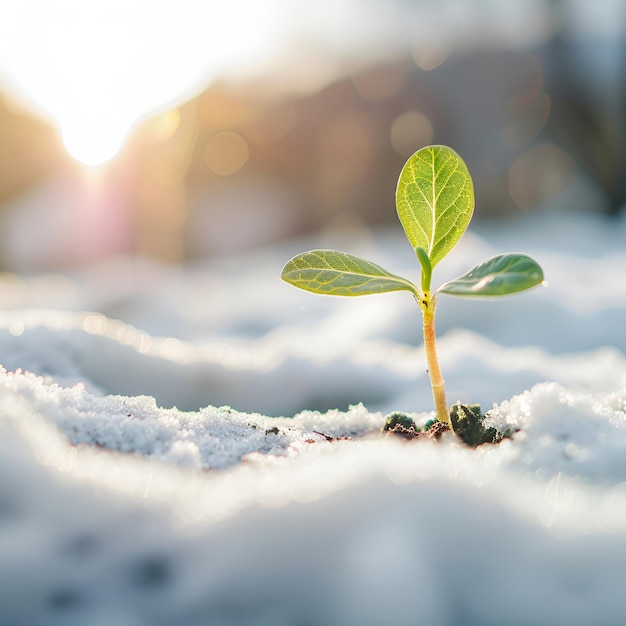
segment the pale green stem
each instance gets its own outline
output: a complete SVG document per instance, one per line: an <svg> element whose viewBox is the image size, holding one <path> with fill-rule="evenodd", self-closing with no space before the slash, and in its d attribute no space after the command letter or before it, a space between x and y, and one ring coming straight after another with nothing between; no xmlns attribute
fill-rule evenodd
<svg viewBox="0 0 626 626"><path fill-rule="evenodd" d="M436 411L438 421L451 427L451 424L446 400L444 380L441 373L437 351L435 329L435 313L436 297L430 299L427 293L420 304L423 315L423 328L424 342L428 368Z"/></svg>

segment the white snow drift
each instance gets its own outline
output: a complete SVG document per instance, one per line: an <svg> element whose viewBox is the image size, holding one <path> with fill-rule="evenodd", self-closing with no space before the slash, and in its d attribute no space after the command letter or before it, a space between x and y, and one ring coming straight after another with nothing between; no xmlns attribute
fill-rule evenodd
<svg viewBox="0 0 626 626"><path fill-rule="evenodd" d="M406 410L422 423L432 416L432 402L419 335L419 312L407 294L351 299L324 298L296 291L277 279L282 263L303 244L181 271L124 259L62 277L3 277L0 294L0 498L0 623L10 625L359 625L624 624L626 604L622 591L626 558L626 282L625 221L562 216L474 230L442 266L437 281L462 272L489 253L520 249L541 262L550 286L502 301L471 303L441 296L439 313L440 355L450 401L481 402L491 424L514 433L509 440L471 450L447 435L438 443L381 437L386 412ZM396 233L382 233L360 252L401 274L418 266Z"/></svg>

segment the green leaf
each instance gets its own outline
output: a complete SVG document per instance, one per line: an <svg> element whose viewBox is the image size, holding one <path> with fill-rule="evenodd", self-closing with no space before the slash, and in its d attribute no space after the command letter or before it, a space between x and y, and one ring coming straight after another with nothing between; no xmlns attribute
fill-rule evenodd
<svg viewBox="0 0 626 626"><path fill-rule="evenodd" d="M381 267L362 258L335 250L314 250L296 256L287 263L281 272L281 278L292 285L311 292L330 295L347 296L356 296L401 290L407 290L419 296L420 292L417 287L407 280L389 273Z"/></svg>
<svg viewBox="0 0 626 626"><path fill-rule="evenodd" d="M472 180L466 165L457 153L445 146L429 146L418 151L409 158L400 174L396 194L397 212L408 239L414 249L421 247L427 251L433 269L457 243L465 231L471 219L474 207L474 193Z"/></svg>
<svg viewBox="0 0 626 626"><path fill-rule="evenodd" d="M416 255L422 267L422 279L421 284L423 292L429 292L431 283L432 271L432 267L427 253L422 247L417 247L415 250Z"/></svg>
<svg viewBox="0 0 626 626"><path fill-rule="evenodd" d="M516 293L540 284L544 278L542 269L533 259L525 255L508 253L496 256L485 261L473 268L467 274L443 284L437 291L458 296L498 296Z"/></svg>

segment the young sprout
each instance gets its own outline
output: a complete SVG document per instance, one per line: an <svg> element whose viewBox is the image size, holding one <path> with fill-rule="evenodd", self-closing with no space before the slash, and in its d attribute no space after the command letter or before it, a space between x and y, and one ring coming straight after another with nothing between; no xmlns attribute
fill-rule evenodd
<svg viewBox="0 0 626 626"><path fill-rule="evenodd" d="M435 312L438 294L442 293L464 297L502 296L522 291L542 283L544 277L541 267L527 255L513 253L501 254L485 260L462 276L447 282L434 291L430 288L433 269L457 244L470 222L474 207L474 193L472 180L466 165L457 153L445 146L429 146L419 150L410 157L401 171L396 192L397 213L404 230L421 266L421 282L419 286L404 278L390 273L378 265L357 256L334 250L315 250L294 256L283 268L281 276L286 282L305 290L321 294L344 296L357 296L401 290L411 291L422 312L424 343L437 419L452 428L437 351L435 329Z"/></svg>

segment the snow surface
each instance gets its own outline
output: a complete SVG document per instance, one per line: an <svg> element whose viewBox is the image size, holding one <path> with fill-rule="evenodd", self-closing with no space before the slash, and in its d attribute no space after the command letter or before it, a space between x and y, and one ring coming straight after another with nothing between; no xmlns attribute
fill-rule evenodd
<svg viewBox="0 0 626 626"><path fill-rule="evenodd" d="M441 296L438 313L439 352L450 401L481 402L493 426L518 430L511 440L470 450L446 434L440 443L403 441L379 435L387 412L407 410L421 423L433 415L422 344L419 312L407 294L348 299L313 296L282 283L277 276L286 259L305 248L331 244L372 259L395 273L415 276L417 266L398 226L367 240L299 242L189 268L172 268L139 259L117 259L61 276L2 276L0 283L0 482L0 625L179 626L214 625L330 626L626 624L626 396L626 220L559 214L473 226L457 250L438 267L433 280L443 282L494 253L518 250L533 255L543 266L549 286L499 301L470 301Z"/></svg>

